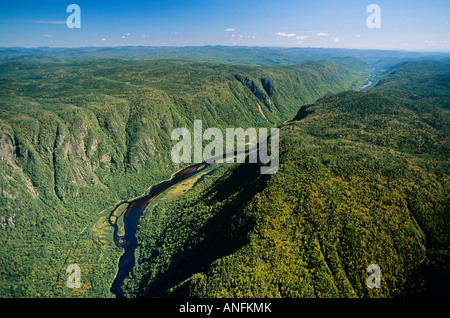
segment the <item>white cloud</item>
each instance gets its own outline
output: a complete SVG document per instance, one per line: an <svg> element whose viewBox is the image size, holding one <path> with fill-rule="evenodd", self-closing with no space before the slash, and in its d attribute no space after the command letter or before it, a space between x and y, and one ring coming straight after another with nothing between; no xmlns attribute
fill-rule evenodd
<svg viewBox="0 0 450 318"><path fill-rule="evenodd" d="M227 32L232 32L236 30L233 28L228 28L224 30Z"/></svg>
<svg viewBox="0 0 450 318"><path fill-rule="evenodd" d="M298 41L299 44L303 43L303 41Z"/></svg>
<svg viewBox="0 0 450 318"><path fill-rule="evenodd" d="M296 39L300 40L304 40L310 37L308 36L296 36Z"/></svg>
<svg viewBox="0 0 450 318"><path fill-rule="evenodd" d="M125 37L125 35L123 35L122 38L123 40Z"/></svg>
<svg viewBox="0 0 450 318"><path fill-rule="evenodd" d="M34 20L36 21L31 21L32 23L45 24L66 24L66 21L52 21L38 20Z"/></svg>
<svg viewBox="0 0 450 318"><path fill-rule="evenodd" d="M128 32L129 33L124 34L127 36L130 36L132 34Z"/></svg>
<svg viewBox="0 0 450 318"><path fill-rule="evenodd" d="M291 33L277 32L276 35L286 37L294 37L297 35L293 33Z"/></svg>
<svg viewBox="0 0 450 318"><path fill-rule="evenodd" d="M44 37L51 37L53 35L47 34L43 34Z"/></svg>
<svg viewBox="0 0 450 318"><path fill-rule="evenodd" d="M105 41L106 41L106 38L103 38L100 40Z"/></svg>
<svg viewBox="0 0 450 318"><path fill-rule="evenodd" d="M322 32L320 32L315 35L319 36L326 36L329 34Z"/></svg>
<svg viewBox="0 0 450 318"><path fill-rule="evenodd" d="M336 38L338 37L334 38L334 42L340 42L340 38Z"/></svg>
<svg viewBox="0 0 450 318"><path fill-rule="evenodd" d="M359 34L355 35L355 37L360 38L361 36L362 35Z"/></svg>

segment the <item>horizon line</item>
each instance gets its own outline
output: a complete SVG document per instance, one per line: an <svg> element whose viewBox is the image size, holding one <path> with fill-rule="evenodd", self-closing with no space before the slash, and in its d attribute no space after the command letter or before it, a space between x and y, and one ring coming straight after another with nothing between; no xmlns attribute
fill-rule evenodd
<svg viewBox="0 0 450 318"><path fill-rule="evenodd" d="M88 46L32 46L28 47L24 46L0 46L0 49L90 49L97 48L101 49L106 48L128 48L132 47L141 48L196 48L215 47L238 48L259 48L282 49L317 49L344 50L367 51L394 51L398 52L421 53L434 53L449 54L450 50L446 51L440 50L432 51L434 50L408 49L404 49L360 48L338 47L304 47L284 46L256 45L252 46L240 45L208 44L202 45L133 45L122 45L98 46L94 45Z"/></svg>

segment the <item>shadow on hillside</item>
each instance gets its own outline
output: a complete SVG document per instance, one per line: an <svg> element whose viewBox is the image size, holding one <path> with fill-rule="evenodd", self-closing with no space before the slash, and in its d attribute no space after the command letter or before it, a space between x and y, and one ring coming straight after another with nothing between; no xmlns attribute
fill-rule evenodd
<svg viewBox="0 0 450 318"><path fill-rule="evenodd" d="M260 166L256 164L239 164L231 174L221 177L212 188L208 190L204 197L212 198L205 203L209 206L214 206L219 202L231 197L234 199L216 211L214 216L210 218L198 232L198 242L193 245L186 245L179 249L177 254L175 254L168 269L157 276L153 283L146 285L144 297L189 297L189 282L183 282L195 273L207 270L212 262L237 251L248 242L248 233L254 228L255 220L251 217L243 213L242 208L249 200L263 188L269 176L260 174ZM173 292L168 293L168 289L183 283ZM144 278L143 283L148 283Z"/></svg>

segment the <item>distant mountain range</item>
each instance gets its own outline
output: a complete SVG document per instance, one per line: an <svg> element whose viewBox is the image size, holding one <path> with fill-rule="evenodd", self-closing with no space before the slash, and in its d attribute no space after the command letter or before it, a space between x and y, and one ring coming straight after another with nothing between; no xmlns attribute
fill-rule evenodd
<svg viewBox="0 0 450 318"><path fill-rule="evenodd" d="M0 61L12 61L16 60L56 62L103 58L136 59L140 60L155 59L178 59L202 62L220 63L246 65L283 65L300 63L308 61L324 60L339 57L355 57L363 60L371 65L381 74L391 66L408 60L425 58L432 59L450 58L450 53L374 50L310 48L249 47L241 46L164 47L129 46L123 47L96 47L74 48L52 48L48 47L28 48L0 48Z"/></svg>

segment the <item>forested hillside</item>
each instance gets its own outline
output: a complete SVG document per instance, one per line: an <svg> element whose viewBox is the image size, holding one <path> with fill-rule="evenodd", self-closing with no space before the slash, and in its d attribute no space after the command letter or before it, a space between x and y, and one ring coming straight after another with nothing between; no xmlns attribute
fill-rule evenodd
<svg viewBox="0 0 450 318"><path fill-rule="evenodd" d="M139 263L126 283L125 294L130 297L359 297L448 296L450 231L449 224L449 119L448 106L450 69L446 62L405 63L374 87L360 92L345 92L327 95L312 104L302 106L293 120L282 125L280 132L280 169L275 175L260 175L258 164L215 165L213 173L199 185L178 196L164 197L148 206L138 232L139 250L137 256ZM370 289L366 285L369 264L377 264L381 270L381 288Z"/></svg>
<svg viewBox="0 0 450 318"><path fill-rule="evenodd" d="M109 289L117 269L117 262L121 251L102 238L103 229L95 226L97 219L105 217L102 213L119 201L141 195L151 186L167 178L181 167L171 163L170 154L173 143L170 138L173 128L185 127L192 131L194 119L202 119L204 127L273 127L294 117L300 107L326 94L358 89L370 77L372 69L365 63L353 57L285 66L257 67L213 64L171 60L139 61L135 60L101 59L59 63L13 61L0 63L0 226L0 237L3 243L0 248L0 297L111 297ZM82 289L66 288L66 266L73 263L79 264L82 270Z"/></svg>
<svg viewBox="0 0 450 318"><path fill-rule="evenodd" d="M424 53L405 51L371 50L316 48L290 48L268 47L222 46L162 47L140 46L124 46L119 47L52 48L48 47L32 48L0 48L0 62L10 61L51 62L64 62L91 59L111 59L144 60L167 59L187 60L195 62L205 62L256 66L265 65L290 65L312 61L327 60L339 57L352 57L360 59L370 64L381 73L385 71L393 65L413 59L428 58L432 57L441 58L450 55L443 53Z"/></svg>

